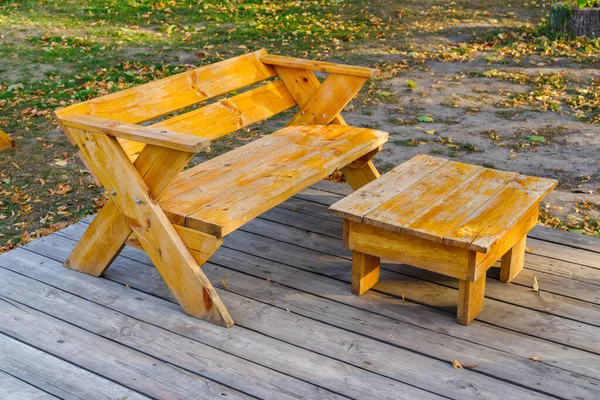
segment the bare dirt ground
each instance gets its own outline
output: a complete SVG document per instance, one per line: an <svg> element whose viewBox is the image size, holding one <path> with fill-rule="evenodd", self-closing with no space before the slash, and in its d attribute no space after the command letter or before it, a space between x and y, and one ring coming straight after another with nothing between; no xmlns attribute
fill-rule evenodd
<svg viewBox="0 0 600 400"><path fill-rule="evenodd" d="M412 69L390 80L389 92L397 93L397 101L392 104L381 103L360 112L349 112L346 119L352 124L380 129L390 133L390 142L376 160L380 169L386 170L420 153L434 154L488 167L557 179L560 186L547 198L546 205L554 214L565 218L579 208L575 205L584 201L600 202L600 126L574 120L573 116L559 113L546 113L522 107L516 109L496 106L509 93L518 93L530 89L520 85L484 77L471 77L473 72L483 72L491 68L485 63L452 63L431 61L420 69ZM593 69L566 68L560 68L575 76L581 75L589 79L600 78L600 71ZM535 76L548 69L531 66L523 68L504 68L511 71ZM432 115L433 123L404 123L420 115ZM526 138L533 135L544 137L544 143L532 142ZM413 80L418 86L414 89L407 88L407 80ZM591 210L590 215L598 219L600 210Z"/></svg>

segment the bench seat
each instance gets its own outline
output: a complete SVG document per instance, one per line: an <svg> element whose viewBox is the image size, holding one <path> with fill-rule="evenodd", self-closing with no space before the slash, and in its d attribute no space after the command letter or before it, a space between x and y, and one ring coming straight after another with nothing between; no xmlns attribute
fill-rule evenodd
<svg viewBox="0 0 600 400"><path fill-rule="evenodd" d="M227 235L247 222L305 188L328 176L336 170L347 165L361 156L382 146L387 140L387 133L376 130L333 124L328 126L318 125L298 125L287 127L269 135L184 171L179 175L161 199L160 205L173 223L184 226L220 237Z"/></svg>

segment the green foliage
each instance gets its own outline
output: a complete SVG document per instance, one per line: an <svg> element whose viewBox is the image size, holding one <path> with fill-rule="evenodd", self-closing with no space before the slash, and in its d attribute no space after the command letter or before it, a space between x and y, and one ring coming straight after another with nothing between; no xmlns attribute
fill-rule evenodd
<svg viewBox="0 0 600 400"><path fill-rule="evenodd" d="M425 115L420 115L422 116L419 116L415 119L419 122L426 123L433 123L434 121L432 117Z"/></svg>

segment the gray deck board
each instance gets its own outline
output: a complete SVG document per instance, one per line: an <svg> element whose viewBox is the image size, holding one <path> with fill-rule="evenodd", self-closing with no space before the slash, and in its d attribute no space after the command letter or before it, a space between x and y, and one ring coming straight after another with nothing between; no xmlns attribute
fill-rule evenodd
<svg viewBox="0 0 600 400"><path fill-rule="evenodd" d="M597 399L600 394L600 241L536 226L527 243L534 252L526 255L526 269L512 285L498 283L496 270L489 273L484 311L468 328L455 324L456 281L403 265L384 265L381 283L361 298L350 294L350 253L341 246L341 221L327 214L327 207L349 190L345 186L323 181L268 212L227 237L223 246L203 268L223 299L237 324L229 330L188 317L181 311L144 252L126 247L102 279L64 269L61 264L89 223L89 219L0 256L0 347L12 350L0 355L0 399L22 393L24 398L164 398L390 398L522 399L533 398ZM455 359L475 369L454 370L450 362ZM533 276L539 280L541 293L531 291Z"/></svg>
<svg viewBox="0 0 600 400"><path fill-rule="evenodd" d="M59 398L68 399L115 399L126 398L132 400L148 399L147 397L115 383L100 376L85 370L42 351L0 333L0 365L5 372L36 388L43 388L45 392ZM1 399L7 398L0 395Z"/></svg>
<svg viewBox="0 0 600 400"><path fill-rule="evenodd" d="M19 379L0 370L0 397L4 400L20 400L24 399L35 400L56 400L58 398L47 393Z"/></svg>

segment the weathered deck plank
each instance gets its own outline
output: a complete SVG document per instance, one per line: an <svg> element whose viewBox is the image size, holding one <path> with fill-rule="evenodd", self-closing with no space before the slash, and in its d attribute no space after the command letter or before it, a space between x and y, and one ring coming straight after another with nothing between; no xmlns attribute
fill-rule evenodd
<svg viewBox="0 0 600 400"><path fill-rule="evenodd" d="M324 354L392 378L401 379L411 378L412 383L428 389L453 393L469 399L472 393L480 395L498 393L508 397L516 388L501 384L491 389L487 388L491 381L484 376L475 376L464 381L455 376L452 369L447 369L448 363L435 360L427 360L400 349L383 347L370 340L319 324L290 312L284 307L270 307L264 305L265 298L259 303L252 301L250 305L242 303L239 297L226 292L219 293L230 304L238 325L247 326L252 330L270 334L282 341L306 348L318 354ZM135 265L129 261L126 267L118 264L113 265L107 277L134 287L142 287L157 295L173 299L160 278L149 264L140 262ZM359 397L376 394L378 398L399 398L408 389L404 388L396 392L389 381L385 390L381 390L385 383L376 375L363 374L366 384L371 385L370 391L360 391L356 389L349 393ZM204 271L218 281L228 274L227 282L231 282L231 290L237 286L236 282L241 276L215 265L206 266ZM241 281L250 280L249 286L260 292L276 290L266 280L244 277ZM133 249L126 249L128 256L145 259L145 254ZM297 335L299 326L312 333L310 339ZM344 376L330 377L347 381L353 368L346 366ZM251 306L262 317L258 320L253 314L249 319L246 313ZM358 355L347 343L355 343L363 349ZM406 361L399 364L389 364L390 357ZM246 297L252 293L235 290ZM68 248L69 244L62 242L61 247ZM409 391L406 396L412 397L416 394ZM35 251L45 251L38 246ZM43 240L36 242L42 244ZM522 399L523 393L519 392Z"/></svg>
<svg viewBox="0 0 600 400"><path fill-rule="evenodd" d="M297 270L296 275L283 280L278 276L271 275L287 268L283 264L269 263L259 259L248 260L250 255L223 248L213 258L213 262L232 267L238 271L256 275L268 267L268 273L253 283L251 278L245 277L241 278L228 269L218 267L204 268L207 274L215 283L228 274L227 283L230 290L239 292L245 296L276 305L283 309L289 309L295 314L302 314L353 331L401 346L406 346L416 351L430 354L435 357L447 360L459 353L469 365L486 365L484 371L521 384L525 381L534 388L539 386L550 387L556 384L555 390L568 397L572 389L564 390L574 384L570 373L555 370L551 373L541 364L527 360L532 355L528 352L522 358L511 356L487 347L478 348L468 343L454 343L451 338L437 335L422 343L420 347L415 348L415 342L419 343L429 332L412 328L395 321L379 321L377 317L367 317L367 313L357 313L354 309L327 302L322 299L308 301L306 297L291 293L281 292L279 287L269 287L266 278L270 275L273 281L294 286L296 282L307 282L308 292L314 283L323 279ZM595 373L599 364L585 363L585 353L578 355L576 350L560 351L560 346L550 344L551 350L559 351L558 358L579 359L574 368L580 372ZM129 270L118 271L127 274L120 280L134 286L148 288L151 284L146 279L149 273L130 266ZM125 255L148 263L146 256L141 252L125 250ZM584 391L599 383L594 379L589 380L585 378L576 384L585 387ZM158 294L168 293L157 278L154 282L157 286L154 290ZM348 294L346 285L339 285L342 287L332 290L342 293L352 299L361 299ZM447 341L442 352L436 348L432 354L432 344ZM259 241L246 246L252 249L260 246L261 237L254 237ZM386 366L375 359L366 360L376 366L381 365ZM488 340L499 336L496 332L487 334ZM517 337L509 340L519 342L526 338ZM261 329L262 321L251 329ZM334 354L341 354L334 347L330 351ZM365 327L363 321L368 319L372 322ZM113 274L117 274L117 266L113 266ZM240 282L241 279L241 287L236 286L234 282ZM330 288L322 293L333 292ZM372 310L377 310L377 305L373 305ZM238 238L235 243L244 242ZM328 352L327 348L317 350ZM282 304L278 299L286 299ZM509 337L515 335L507 332ZM416 315L423 313L417 310ZM450 320L451 326L456 325Z"/></svg>
<svg viewBox="0 0 600 400"><path fill-rule="evenodd" d="M0 370L0 397L4 400L21 400L25 399L34 400L50 400L58 398L43 391Z"/></svg>
<svg viewBox="0 0 600 400"><path fill-rule="evenodd" d="M51 355L0 333L0 369L30 385L56 397L66 399L117 399L125 397L132 400L139 399L147 399L147 397L100 376L85 370ZM5 399L1 394L0 398Z"/></svg>
<svg viewBox="0 0 600 400"><path fill-rule="evenodd" d="M467 328L455 324L452 312L456 305L456 281L407 266L384 264L381 283L361 298L350 294L350 255L341 245L341 222L327 213L327 207L347 191L346 186L323 181L268 212L226 238L225 243L204 268L238 324L227 330L184 315L145 254L127 247L102 280L65 269L61 264L90 219L0 256L0 344L0 348L10 346L12 352L0 356L0 382L8 382L4 391L53 398L85 397L80 381L89 375L92 382L105 382L130 398L178 396L243 398L459 398L598 398L600 391L600 248L594 240L536 227L532 235L533 253L526 255L526 270L509 286L489 278L483 314ZM54 389L48 366L55 364L63 377L70 369L75 373ZM449 362L454 359L477 368L455 371ZM531 292L531 281L535 275L540 283L541 293ZM16 359L26 349L29 358ZM39 366L26 364L41 359ZM539 355L541 362L528 359Z"/></svg>
<svg viewBox="0 0 600 400"><path fill-rule="evenodd" d="M321 357L317 354L306 352L280 342L266 338L236 326L227 330L189 318L178 312L178 305L158 301L156 297L146 295L107 280L99 287L87 276L79 274L57 277L56 273L63 270L61 263L22 251L14 254L9 268L65 289L77 295L92 299L108 307L115 308L128 315L157 324L176 333L193 339L206 341L214 346L266 364L286 372L299 374L303 378L310 378L309 372L318 368L322 373L312 380L343 392L362 394L377 393L385 397L385 392L380 392L382 387L394 388L394 383L344 364ZM160 283L160 289L156 294L172 296L152 267L130 260L124 264L117 260L112 274L123 275L121 282L137 288L136 274L141 274L149 278L143 278L150 289ZM242 298L234 304L241 315L251 309ZM408 396L423 395L420 391L411 391L410 387L399 388L406 391ZM273 357L273 354L284 354L295 359L291 366L286 358ZM114 294L105 302L102 293L107 290ZM39 267L40 260L44 260L43 268ZM322 390L323 395L316 397L325 397L326 390ZM399 395L392 390L391 395ZM63 247L70 244L62 242ZM342 383L349 388L345 389Z"/></svg>

